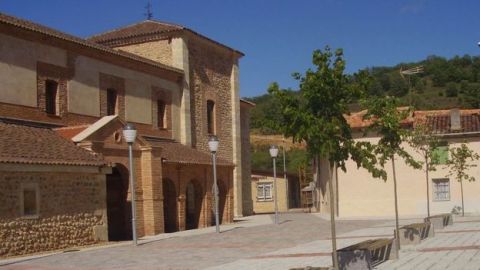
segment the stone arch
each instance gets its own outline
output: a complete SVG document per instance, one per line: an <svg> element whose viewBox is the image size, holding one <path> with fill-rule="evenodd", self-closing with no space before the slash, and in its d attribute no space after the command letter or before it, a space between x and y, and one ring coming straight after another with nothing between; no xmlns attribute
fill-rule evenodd
<svg viewBox="0 0 480 270"><path fill-rule="evenodd" d="M110 241L115 241L128 240L132 239L132 230L130 222L131 220L131 202L127 201L129 182L128 170L123 164L116 164L112 169L112 173L106 176L106 182L107 208L108 230L108 237Z"/></svg>
<svg viewBox="0 0 480 270"><path fill-rule="evenodd" d="M221 179L217 181L219 193L219 220L220 224L224 223L224 221L228 220L227 218L228 214L227 207L227 203L228 189L226 184Z"/></svg>
<svg viewBox="0 0 480 270"><path fill-rule="evenodd" d="M185 217L185 221L186 229L194 229L199 228L202 211L203 200L204 198L204 194L201 183L197 180L193 179L188 182L186 186Z"/></svg>
<svg viewBox="0 0 480 270"><path fill-rule="evenodd" d="M178 231L177 216L177 194L176 187L173 181L168 178L164 178L162 182L163 188L163 203L164 223L165 233Z"/></svg>

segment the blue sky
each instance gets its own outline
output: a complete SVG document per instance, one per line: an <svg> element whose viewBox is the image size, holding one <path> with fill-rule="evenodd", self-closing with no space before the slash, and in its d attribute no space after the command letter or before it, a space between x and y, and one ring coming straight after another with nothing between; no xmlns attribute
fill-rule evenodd
<svg viewBox="0 0 480 270"><path fill-rule="evenodd" d="M291 72L302 72L311 66L311 54L314 49L329 45L333 48L342 47L345 52L348 72L354 72L361 68L372 66L389 65L422 59L433 54L448 57L465 54L480 55L480 48L476 45L480 38L480 1L416 0L395 1L391 0L299 0L295 1L281 0L152 0L154 18L183 25L229 46L244 52L246 56L240 62L241 96L254 96L266 93L266 89L271 82L276 81L283 87L297 88L297 82L291 79ZM77 36L83 37L143 20L147 0L4 0L0 0L0 11L12 15L37 22Z"/></svg>

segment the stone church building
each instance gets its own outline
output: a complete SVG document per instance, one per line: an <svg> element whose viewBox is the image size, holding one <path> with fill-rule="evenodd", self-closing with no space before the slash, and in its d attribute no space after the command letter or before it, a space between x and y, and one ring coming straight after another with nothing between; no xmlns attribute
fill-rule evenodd
<svg viewBox="0 0 480 270"><path fill-rule="evenodd" d="M0 178L0 257L92 244L101 241L131 239L131 191L136 194L137 233L141 236L212 226L213 176L208 140L211 135L217 136L220 142L217 158L217 170L219 190L220 219L222 223L232 222L233 218L252 213L250 182L250 160L248 130L248 111L254 104L241 100L239 94L239 63L242 53L183 26L148 20L83 39L28 21L0 13ZM130 190L127 145L122 136L122 130L127 122L134 124L139 133L133 147L135 191Z"/></svg>

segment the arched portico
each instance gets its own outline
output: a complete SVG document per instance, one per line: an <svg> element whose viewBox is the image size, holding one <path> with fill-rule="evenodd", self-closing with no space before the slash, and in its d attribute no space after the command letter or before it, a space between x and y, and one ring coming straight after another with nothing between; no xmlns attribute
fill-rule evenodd
<svg viewBox="0 0 480 270"><path fill-rule="evenodd" d="M204 193L201 185L199 181L193 179L188 182L186 186L186 190L185 195L186 193L185 221L186 229L194 229L199 228L203 202L204 197Z"/></svg>
<svg viewBox="0 0 480 270"><path fill-rule="evenodd" d="M164 220L164 224L165 232L173 232L178 231L177 216L177 194L175 185L173 181L168 178L163 178L163 202Z"/></svg>

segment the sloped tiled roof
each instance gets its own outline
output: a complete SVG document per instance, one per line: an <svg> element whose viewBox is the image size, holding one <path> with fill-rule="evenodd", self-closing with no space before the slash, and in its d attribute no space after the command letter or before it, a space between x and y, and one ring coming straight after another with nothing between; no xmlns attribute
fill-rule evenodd
<svg viewBox="0 0 480 270"><path fill-rule="evenodd" d="M69 140L70 140L78 134L85 130L85 129L89 127L89 125L81 125L77 126L73 126L57 128L54 129L59 135Z"/></svg>
<svg viewBox="0 0 480 270"><path fill-rule="evenodd" d="M48 36L75 43L82 46L101 51L102 52L137 61L153 66L164 69L169 70L183 75L183 71L179 69L165 65L155 61L130 53L113 49L107 46L71 35L36 23L26 20L22 19L2 13L0 13L0 24L4 24L13 26L30 31L40 33Z"/></svg>
<svg viewBox="0 0 480 270"><path fill-rule="evenodd" d="M170 32L174 31L183 30L184 27L177 25L156 21L151 20L148 20L126 26L102 33L94 35L88 38L88 40L99 43L107 43L114 40L133 37L140 36Z"/></svg>
<svg viewBox="0 0 480 270"><path fill-rule="evenodd" d="M452 130L451 125L451 118L449 110L442 110L438 111L427 112L429 111L419 112L416 118L416 122L419 123L421 122L426 124L431 130L435 134L461 133L476 132L480 132L480 110L460 110L460 130Z"/></svg>
<svg viewBox="0 0 480 270"><path fill-rule="evenodd" d="M451 110L438 110L414 111L411 116L404 120L404 124L410 125L414 127L420 124L424 124L428 126L434 134L464 133L473 132L480 132L480 109L466 109L462 110L459 110L460 116L460 130L451 130ZM347 117L347 121L352 128L357 129L368 127L373 122L370 120L364 120L363 117L367 111L362 111L360 112L354 113Z"/></svg>
<svg viewBox="0 0 480 270"><path fill-rule="evenodd" d="M54 131L50 129L30 127L26 126L0 123L0 163L44 164L49 165L64 165L87 166L104 166L106 163L103 158L87 150L77 146L70 141L62 137Z"/></svg>
<svg viewBox="0 0 480 270"><path fill-rule="evenodd" d="M199 151L193 148L186 146L174 141L167 141L169 140L162 141L147 141L151 146L156 147L162 148L161 155L165 162L170 163L189 164L212 165L211 155L207 153ZM222 166L234 166L234 164L221 158L217 158L217 165Z"/></svg>
<svg viewBox="0 0 480 270"><path fill-rule="evenodd" d="M89 41L95 42L109 46L113 46L113 47L125 44L128 44L128 39L137 38L147 38L154 35L162 35L167 36L176 32L185 31L193 34L227 49L235 52L243 56L244 54L241 52L225 45L200 34L190 29L180 25L153 20L146 20L141 22L94 35L88 38Z"/></svg>

